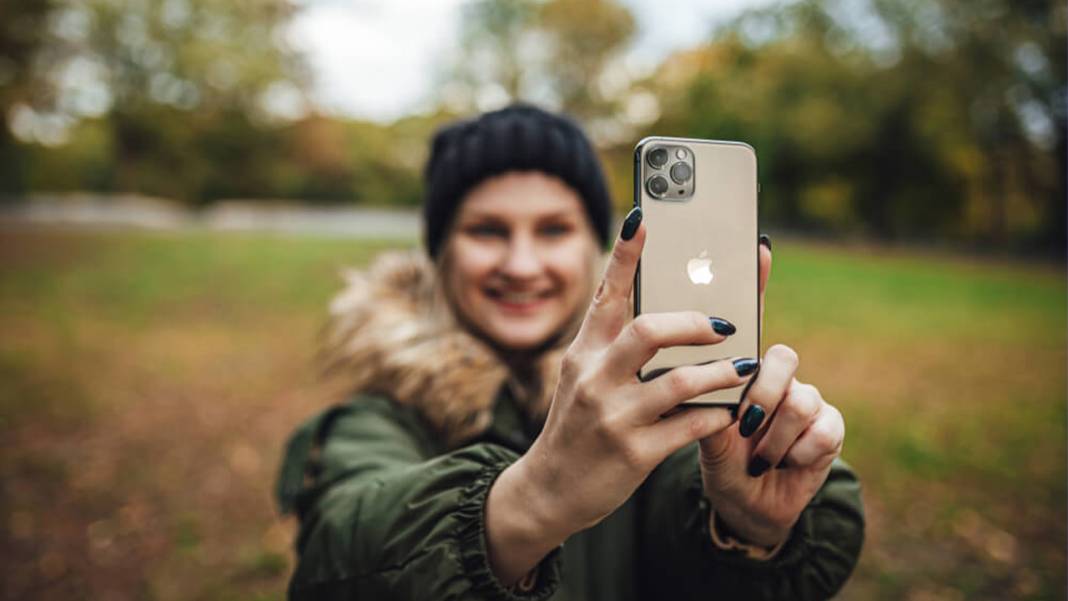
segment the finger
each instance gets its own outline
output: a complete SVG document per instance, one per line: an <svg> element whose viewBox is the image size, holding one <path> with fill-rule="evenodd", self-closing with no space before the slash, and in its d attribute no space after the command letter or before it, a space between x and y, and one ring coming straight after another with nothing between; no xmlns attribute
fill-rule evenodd
<svg viewBox="0 0 1068 601"><path fill-rule="evenodd" d="M772 258L770 238L766 235L762 234L759 239L758 250L759 278L758 276L759 301L761 325L763 325L763 321L767 283L770 275Z"/></svg>
<svg viewBox="0 0 1068 601"><path fill-rule="evenodd" d="M732 360L724 359L701 365L689 365L676 368L652 380L634 386L636 401L630 404L634 409L637 423L646 424L654 422L662 415L683 402L712 391L738 386L746 381L753 373L748 368L755 360L742 358Z"/></svg>
<svg viewBox="0 0 1068 601"><path fill-rule="evenodd" d="M580 343L605 344L614 339L631 315L630 308L630 301L635 273L645 240L645 228L641 226L642 213L640 207L634 207L624 220L620 235L617 239L607 263L601 282L593 298L577 337Z"/></svg>
<svg viewBox="0 0 1068 601"><path fill-rule="evenodd" d="M662 419L640 432L639 443L646 448L649 454L658 458L658 463L668 456L689 443L712 435L730 426L733 420L729 412L722 408L692 407L678 412Z"/></svg>
<svg viewBox="0 0 1068 601"><path fill-rule="evenodd" d="M696 311L641 314L627 324L608 350L607 363L616 375L632 376L662 348L683 345L717 344L735 332L735 326L722 318L708 316Z"/></svg>
<svg viewBox="0 0 1068 601"><path fill-rule="evenodd" d="M767 417L772 415L788 391L798 365L798 355L790 348L780 343L769 348L761 364L759 374L748 390L738 413L740 417L739 432L743 437L753 436L768 421Z"/></svg>
<svg viewBox="0 0 1068 601"><path fill-rule="evenodd" d="M769 425L750 458L748 471L751 476L757 477L764 473L770 466L778 464L806 429L813 424L824 403L817 389L810 385L801 383L794 379L786 396L771 417Z"/></svg>
<svg viewBox="0 0 1068 601"><path fill-rule="evenodd" d="M820 469L827 467L841 452L844 441L845 427L844 420L839 410L828 403L824 403L814 422L807 428L790 448L778 465L782 464L787 467L800 467Z"/></svg>

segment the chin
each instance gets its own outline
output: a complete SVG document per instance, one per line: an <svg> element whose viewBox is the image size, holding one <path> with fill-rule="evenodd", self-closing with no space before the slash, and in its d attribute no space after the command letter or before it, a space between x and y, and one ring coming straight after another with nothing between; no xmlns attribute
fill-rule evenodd
<svg viewBox="0 0 1068 601"><path fill-rule="evenodd" d="M505 322L501 323L495 323L488 329L487 334L502 348L514 350L526 350L535 348L544 343L553 334L553 329L541 324L518 323L512 322Z"/></svg>

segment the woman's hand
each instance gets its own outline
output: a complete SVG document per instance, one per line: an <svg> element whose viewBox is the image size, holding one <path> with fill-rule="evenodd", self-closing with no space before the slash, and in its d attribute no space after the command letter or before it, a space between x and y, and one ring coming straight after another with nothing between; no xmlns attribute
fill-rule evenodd
<svg viewBox="0 0 1068 601"><path fill-rule="evenodd" d="M794 378L798 365L798 355L786 345L774 345L766 353L758 374L737 414L743 417L728 428L700 440L700 464L704 490L714 509L739 538L758 545L773 546L785 540L801 512L825 481L833 461L841 452L845 429L841 412L824 400L817 389ZM770 248L760 245L760 302L763 315L764 291L771 264ZM783 468L769 470L770 465Z"/></svg>
<svg viewBox="0 0 1068 601"><path fill-rule="evenodd" d="M491 566L505 583L518 578L571 534L593 526L623 504L657 465L675 450L727 427L734 420L730 412L715 408L696 408L660 417L682 402L710 391L744 384L755 366L755 360L719 361L705 365L681 367L649 382L641 382L635 374L662 347L719 343L732 328L723 321L695 312L644 314L632 320L630 300L635 271L644 244L645 230L640 226L641 212L637 208L629 214L577 337L564 356L560 380L542 432L527 453L500 475L487 501L487 524Z"/></svg>

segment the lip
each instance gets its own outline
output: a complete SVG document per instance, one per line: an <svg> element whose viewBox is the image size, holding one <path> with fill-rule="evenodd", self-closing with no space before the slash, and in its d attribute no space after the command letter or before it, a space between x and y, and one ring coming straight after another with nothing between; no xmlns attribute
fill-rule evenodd
<svg viewBox="0 0 1068 601"><path fill-rule="evenodd" d="M483 291L484 296L492 302L502 313L519 316L528 316L536 313L542 309L552 298L554 294L550 292L539 294L530 300L519 302L511 301L488 291Z"/></svg>

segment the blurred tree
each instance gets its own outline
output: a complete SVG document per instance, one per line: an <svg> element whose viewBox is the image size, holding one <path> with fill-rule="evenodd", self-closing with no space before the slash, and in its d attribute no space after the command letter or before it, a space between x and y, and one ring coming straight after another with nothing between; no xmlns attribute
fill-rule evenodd
<svg viewBox="0 0 1068 601"><path fill-rule="evenodd" d="M237 3L224 0L97 0L63 1L51 6L43 35L48 39L24 72L30 80L48 84L55 94L23 98L15 109L30 134L51 118L64 135L78 119L101 116L110 128L113 173L107 188L163 195L198 201L221 195L255 194L269 187L271 172L267 163L277 141L274 124L281 112L301 110L306 72L299 56L286 45L283 29L296 10L289 0L257 0ZM65 137L57 134L52 141L38 136L36 141L57 144Z"/></svg>
<svg viewBox="0 0 1068 601"><path fill-rule="evenodd" d="M761 213L769 220L787 226L846 232L858 228L883 238L953 238L1002 246L1011 243L1063 251L1065 236L1065 61L1065 7L1049 0L1027 2L935 0L804 0L784 6L750 11L717 30L710 43L667 59L653 78L638 85L659 96L662 113L649 132L751 141L758 150L764 191Z"/></svg>
<svg viewBox="0 0 1068 601"><path fill-rule="evenodd" d="M463 7L460 58L449 74L449 82L454 102L468 110L477 103L481 94L483 103L492 102L487 96L503 96L509 98L521 98L530 82L526 80L532 61L528 52L534 28L539 4L537 0L478 0Z"/></svg>
<svg viewBox="0 0 1068 601"><path fill-rule="evenodd" d="M31 77L31 62L45 39L45 23L54 3L46 0L5 0L0 6L0 196L13 196L24 192L26 181L26 154L14 137L6 117L19 102L38 102L51 91L42 81Z"/></svg>
<svg viewBox="0 0 1068 601"><path fill-rule="evenodd" d="M626 46L635 31L635 20L627 8L607 0L553 0L543 5L539 14L539 22L549 41L547 68L552 87L563 110L582 119L589 120L612 115L618 110L618 94L606 93L604 85L599 85L609 70L619 71L619 66L612 62Z"/></svg>
<svg viewBox="0 0 1068 601"><path fill-rule="evenodd" d="M635 30L634 18L626 7L612 0L477 0L464 8L460 53L446 75L446 100L459 112L496 108L514 100L524 100L552 106L586 121L613 117L617 110L618 92L607 94L599 83L608 74L618 74L619 68L613 62L627 46Z"/></svg>

